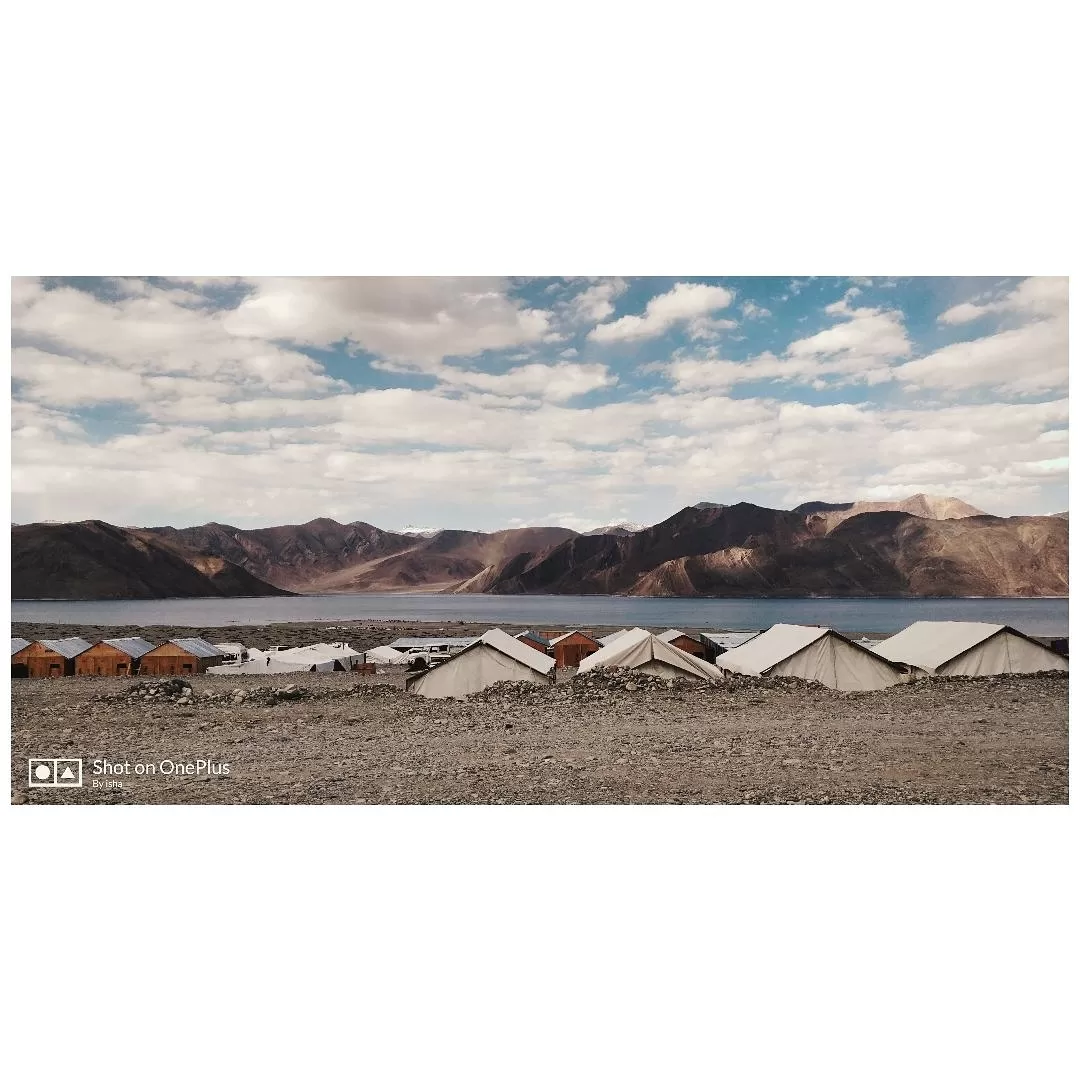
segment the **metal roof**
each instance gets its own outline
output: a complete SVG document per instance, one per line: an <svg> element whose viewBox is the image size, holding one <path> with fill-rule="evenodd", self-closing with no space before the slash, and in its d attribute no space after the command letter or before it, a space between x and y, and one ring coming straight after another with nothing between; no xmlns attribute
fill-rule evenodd
<svg viewBox="0 0 1080 1080"><path fill-rule="evenodd" d="M440 646L445 645L459 645L464 648L480 639L474 636L472 637L403 637L389 643L390 647L397 649Z"/></svg>
<svg viewBox="0 0 1080 1080"><path fill-rule="evenodd" d="M190 638L170 639L170 643L175 645L196 656L207 658L224 656L219 650L202 638Z"/></svg>
<svg viewBox="0 0 1080 1080"><path fill-rule="evenodd" d="M721 648L727 650L734 649L761 634L760 630L748 631L709 633L703 633L701 637Z"/></svg>
<svg viewBox="0 0 1080 1080"><path fill-rule="evenodd" d="M66 658L73 658L92 647L90 643L78 637L73 637L62 639L39 639L38 643Z"/></svg>
<svg viewBox="0 0 1080 1080"><path fill-rule="evenodd" d="M581 630L572 630L563 633L555 637L550 639L550 644L554 645L567 639L575 635L580 635L593 642L599 644L599 640Z"/></svg>
<svg viewBox="0 0 1080 1080"><path fill-rule="evenodd" d="M546 647L550 644L549 639L532 630L525 630L513 636L518 639L529 639L545 646Z"/></svg>
<svg viewBox="0 0 1080 1080"><path fill-rule="evenodd" d="M125 638L103 639L104 643L110 645L135 659L139 658L154 648L152 644L139 637L129 637Z"/></svg>
<svg viewBox="0 0 1080 1080"><path fill-rule="evenodd" d="M12 636L11 641L12 648L11 649L12 655L27 647L31 644L28 640Z"/></svg>

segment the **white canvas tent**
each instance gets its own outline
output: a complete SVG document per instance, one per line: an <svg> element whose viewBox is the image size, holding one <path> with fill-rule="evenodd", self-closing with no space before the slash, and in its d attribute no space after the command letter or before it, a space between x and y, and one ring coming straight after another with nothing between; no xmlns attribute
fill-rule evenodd
<svg viewBox="0 0 1080 1080"><path fill-rule="evenodd" d="M400 651L388 645L384 645L367 650L364 655L365 663L405 665L409 663L411 658Z"/></svg>
<svg viewBox="0 0 1080 1080"><path fill-rule="evenodd" d="M310 646L264 651L252 648L248 650L249 659L243 662L219 665L208 669L209 674L294 674L309 671L325 672L351 670L362 655L343 643L318 643Z"/></svg>
<svg viewBox="0 0 1080 1080"><path fill-rule="evenodd" d="M530 682L549 685L555 660L494 627L472 644L436 667L408 678L407 689L429 698L461 697L478 692L499 682L509 681Z"/></svg>
<svg viewBox="0 0 1080 1080"><path fill-rule="evenodd" d="M734 673L753 676L768 675L795 677L819 682L834 689L846 691L866 691L885 688L904 680L905 674L900 668L874 653L855 644L829 628L786 624L777 624L743 644L720 655L716 661L717 667Z"/></svg>
<svg viewBox="0 0 1080 1080"><path fill-rule="evenodd" d="M636 628L621 633L609 644L582 659L578 669L579 674L601 668L630 668L639 670L643 673L671 679L676 677L718 680L723 677L717 668L669 643L641 628Z"/></svg>
<svg viewBox="0 0 1080 1080"><path fill-rule="evenodd" d="M1068 659L1007 625L971 622L919 621L873 647L874 652L893 661L910 667L916 677L938 676L984 676L1009 673L1029 673L1053 670L1068 670Z"/></svg>
<svg viewBox="0 0 1080 1080"><path fill-rule="evenodd" d="M605 636L600 637L596 639L603 648L613 643L626 634L630 632L630 630L622 629Z"/></svg>

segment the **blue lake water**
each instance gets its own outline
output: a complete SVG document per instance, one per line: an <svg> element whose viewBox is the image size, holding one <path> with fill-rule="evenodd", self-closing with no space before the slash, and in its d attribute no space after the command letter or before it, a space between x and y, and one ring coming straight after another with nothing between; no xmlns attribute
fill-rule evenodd
<svg viewBox="0 0 1080 1080"><path fill-rule="evenodd" d="M680 599L609 596L525 596L408 594L312 595L289 597L99 601L13 600L11 621L62 624L219 627L290 622L343 622L368 619L521 624L557 627L578 625L710 628L764 628L778 622L826 625L845 632L892 633L920 619L1005 623L1032 635L1065 637L1068 633L1068 598L1006 599Z"/></svg>

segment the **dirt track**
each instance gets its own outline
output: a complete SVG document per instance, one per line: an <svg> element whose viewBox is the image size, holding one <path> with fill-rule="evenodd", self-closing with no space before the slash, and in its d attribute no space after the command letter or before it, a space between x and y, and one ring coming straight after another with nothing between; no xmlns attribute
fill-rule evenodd
<svg viewBox="0 0 1080 1080"><path fill-rule="evenodd" d="M135 696L132 685L156 680L93 679L19 680L13 684L13 802L50 803L1067 803L1067 676L927 680L870 694L843 694L793 680L737 680L717 686L674 685L618 674L583 677L552 688L507 684L461 701L427 701L398 688L349 674L193 678L190 699ZM93 760L138 763L210 761L230 764L228 777L119 776L122 788L93 789ZM28 757L83 757L84 787L72 790L27 789ZM269 689L297 686L300 699L272 698ZM241 703L232 697L241 688L250 696Z"/></svg>

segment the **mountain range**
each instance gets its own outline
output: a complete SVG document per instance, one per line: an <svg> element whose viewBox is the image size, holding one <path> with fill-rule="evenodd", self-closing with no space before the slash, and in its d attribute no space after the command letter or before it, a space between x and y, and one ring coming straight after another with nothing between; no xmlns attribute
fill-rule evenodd
<svg viewBox="0 0 1080 1080"><path fill-rule="evenodd" d="M95 599L182 596L261 596L297 592L428 591L509 594L621 594L647 596L1032 596L1068 594L1068 516L993 517L960 500L917 495L899 502L804 503L792 510L701 502L649 527L621 521L584 534L558 527L529 527L488 533L462 530L386 531L364 522L340 523L324 517L299 525L247 530L218 523L177 529L120 527L97 521L12 527L12 598Z"/></svg>

